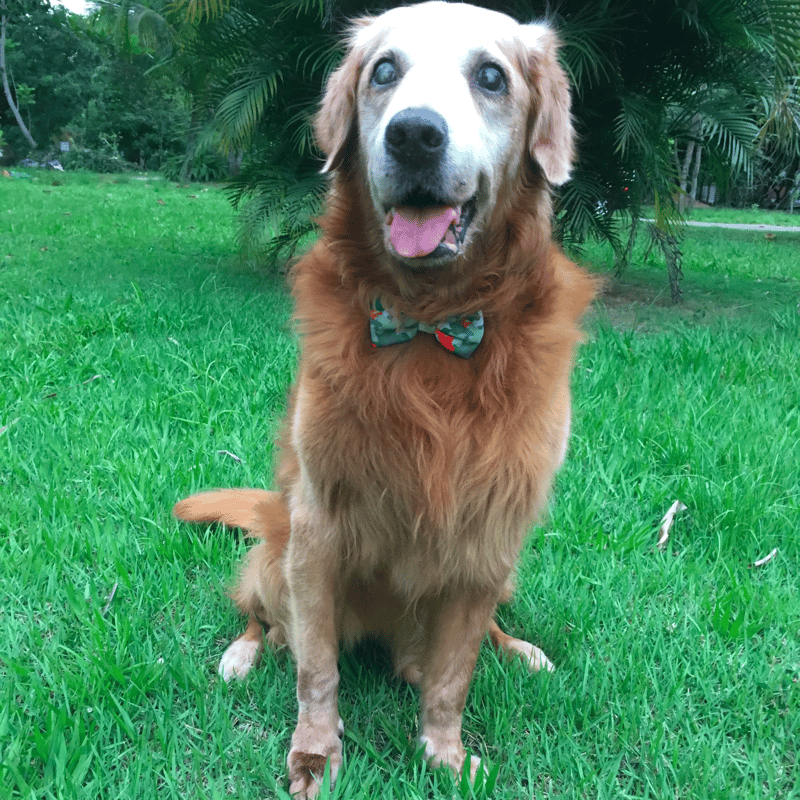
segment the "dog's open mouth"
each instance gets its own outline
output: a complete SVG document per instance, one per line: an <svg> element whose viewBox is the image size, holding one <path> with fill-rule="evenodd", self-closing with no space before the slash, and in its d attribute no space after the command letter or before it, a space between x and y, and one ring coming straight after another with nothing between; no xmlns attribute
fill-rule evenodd
<svg viewBox="0 0 800 800"><path fill-rule="evenodd" d="M399 204L388 211L386 219L391 243L397 254L406 259L421 259L433 261L449 260L458 255L465 238L467 230L475 215L476 200L474 196L461 205L449 205L428 194L412 194Z"/></svg>

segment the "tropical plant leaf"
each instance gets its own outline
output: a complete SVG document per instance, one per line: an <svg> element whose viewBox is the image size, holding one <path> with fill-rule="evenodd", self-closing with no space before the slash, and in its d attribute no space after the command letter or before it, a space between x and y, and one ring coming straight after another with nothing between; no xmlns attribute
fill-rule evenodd
<svg viewBox="0 0 800 800"><path fill-rule="evenodd" d="M171 10L182 16L190 23L196 23L222 16L229 6L229 0L175 0L171 5Z"/></svg>
<svg viewBox="0 0 800 800"><path fill-rule="evenodd" d="M256 71L239 79L221 100L216 110L217 128L223 146L229 149L237 149L245 146L249 143L262 116L266 105L275 95L282 76L280 69L272 72L263 73Z"/></svg>
<svg viewBox="0 0 800 800"><path fill-rule="evenodd" d="M615 67L612 59L613 47L618 41L617 32L623 19L624 15L609 9L608 3L598 5L588 5L580 9L566 21L558 16L553 18L561 42L560 59L574 86L581 92L590 90L594 84L612 79L615 71Z"/></svg>

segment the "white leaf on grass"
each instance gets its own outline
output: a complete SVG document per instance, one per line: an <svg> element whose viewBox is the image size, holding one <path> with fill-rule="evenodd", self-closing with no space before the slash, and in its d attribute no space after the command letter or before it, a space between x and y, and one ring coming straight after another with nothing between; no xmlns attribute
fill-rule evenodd
<svg viewBox="0 0 800 800"><path fill-rule="evenodd" d="M759 567L763 566L769 562L777 555L778 549L776 546L769 554L762 558L754 562L751 566L754 567Z"/></svg>
<svg viewBox="0 0 800 800"><path fill-rule="evenodd" d="M241 458L227 450L218 450L216 454L226 455L234 460L238 463L243 463L243 460Z"/></svg>
<svg viewBox="0 0 800 800"><path fill-rule="evenodd" d="M5 433L14 425L19 422L20 418L18 416L6 425L0 427L0 435Z"/></svg>
<svg viewBox="0 0 800 800"><path fill-rule="evenodd" d="M115 582L112 588L110 593L107 598L107 602L101 612L101 616L105 615L109 609L112 603L118 587L118 582Z"/></svg>
<svg viewBox="0 0 800 800"><path fill-rule="evenodd" d="M657 547L663 550L669 538L669 532L676 514L688 508L680 501L676 499L662 519L659 531L659 535L657 543Z"/></svg>

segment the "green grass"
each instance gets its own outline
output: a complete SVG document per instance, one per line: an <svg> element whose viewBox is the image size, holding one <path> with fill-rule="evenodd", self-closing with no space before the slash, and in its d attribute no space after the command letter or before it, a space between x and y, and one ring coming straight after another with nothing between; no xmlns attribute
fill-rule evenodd
<svg viewBox="0 0 800 800"><path fill-rule="evenodd" d="M791 231L770 233L725 229L683 227L681 234L684 278L682 282L683 303L676 307L672 303L663 256L657 248L647 253L649 242L646 233L640 233L628 267L619 279L614 277L615 262L612 248L606 244L588 243L581 253L581 259L606 275L608 282L604 305L614 325L645 331L659 330L680 320L695 324L709 324L721 317L771 329L775 317L800 302L800 232ZM698 209L694 213L706 215L710 220L718 215L735 219L733 209ZM768 216L771 225L780 212L771 212ZM767 212L741 212L744 217ZM800 214L793 218L800 222Z"/></svg>
<svg viewBox="0 0 800 800"><path fill-rule="evenodd" d="M238 264L232 254L233 216L219 190L129 179L117 185L99 177L37 174L31 182L0 180L0 467L0 796L12 798L286 798L285 757L296 711L292 660L271 655L247 681L226 687L215 673L220 654L242 625L223 592L246 545L227 532L179 526L168 514L173 501L199 488L237 485L271 486L274 439L297 355L282 283ZM660 297L665 277L657 259L641 263L594 314L575 370L575 432L546 523L534 530L521 560L518 594L500 615L507 628L540 644L557 665L556 674L530 676L517 665L501 664L487 647L481 654L463 725L468 745L499 768L492 786L471 791L424 764L415 752L417 693L389 677L384 657L368 648L342 658L341 711L346 723L344 772L332 797L343 798L571 798L792 798L800 796L800 606L797 533L800 514L800 325L797 259L775 259L770 269L756 239L692 237L685 242L688 303L705 310L674 311ZM685 503L664 553L654 548L658 520L676 498ZM776 546L779 554L763 568L749 566Z"/></svg>

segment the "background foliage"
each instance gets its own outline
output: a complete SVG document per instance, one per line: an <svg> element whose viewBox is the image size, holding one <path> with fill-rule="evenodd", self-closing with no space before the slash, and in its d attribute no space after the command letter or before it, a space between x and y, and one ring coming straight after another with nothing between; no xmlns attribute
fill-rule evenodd
<svg viewBox="0 0 800 800"><path fill-rule="evenodd" d="M0 121L8 144L3 160L8 164L27 155L41 161L57 156L66 167L118 172L128 164L158 170L174 155L186 153L191 104L188 93L164 70L153 70L159 60L154 50L141 47L137 35L129 32L125 45L100 25L41 0L8 0L8 64L15 96L38 144L38 150L32 154L17 128L4 97L0 97ZM70 141L71 153L62 156L59 147L60 141Z"/></svg>
<svg viewBox="0 0 800 800"><path fill-rule="evenodd" d="M162 170L173 179L227 180L229 198L240 213L239 240L245 252L269 263L292 253L313 229L311 220L320 210L324 184L309 126L325 79L339 61L341 34L349 17L381 11L386 5L360 0L194 0L98 1L91 19L76 18L39 0L8 0L15 91L39 138L52 143L67 132L90 154L69 157L73 165L133 164ZM800 54L800 0L563 0L554 6L541 0L477 0L481 4L526 20L546 16L563 40L562 59L574 85L574 113L580 140L580 158L572 180L558 193L557 232L572 248L581 248L590 237L612 242L620 269L628 262L644 204L655 204L657 222L643 227L666 256L675 293L682 270L675 207L711 184L719 201L788 206L800 175L798 89ZM13 154L23 155L17 130L0 104L0 118Z"/></svg>
<svg viewBox="0 0 800 800"><path fill-rule="evenodd" d="M562 60L574 84L574 111L580 138L580 160L572 181L561 190L558 219L560 233L567 242L577 246L593 235L613 242L623 262L627 251L624 236L646 202L657 201L661 219L653 235L675 239L668 223L684 162L700 165L701 152L720 194L729 194L736 181L751 183L755 168L767 158L786 173L797 168L798 110L794 83L800 50L800 3L795 0L645 0L610 0L592 5L580 0L564 0L555 6L538 2L478 2L522 19L547 16L563 38ZM309 219L319 207L322 184L309 126L324 80L338 60L337 39L349 16L381 10L375 3L280 0L269 6L254 0L234 0L224 11L199 16L197 54L214 52L207 133L224 148L244 153L243 169L230 185L233 202L242 208L241 240L252 248L268 241L272 257L280 246L292 248L310 228Z"/></svg>

